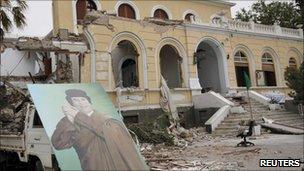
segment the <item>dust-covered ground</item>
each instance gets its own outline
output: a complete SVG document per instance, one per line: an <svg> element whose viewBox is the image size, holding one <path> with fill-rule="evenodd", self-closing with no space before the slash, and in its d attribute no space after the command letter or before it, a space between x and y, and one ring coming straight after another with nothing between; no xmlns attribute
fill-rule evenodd
<svg viewBox="0 0 304 171"><path fill-rule="evenodd" d="M173 146L167 146L163 144L155 145L147 144L143 144L141 148L142 152L146 159L152 170L304 170L303 162L304 160L304 148L303 135L292 135L266 134L250 140L252 142L256 145L252 147L236 147L236 143L240 143L241 139L235 138L214 138L207 134L198 134L198 136L179 147ZM289 168L271 167L263 168L259 166L260 159L299 159L302 163L300 167Z"/></svg>

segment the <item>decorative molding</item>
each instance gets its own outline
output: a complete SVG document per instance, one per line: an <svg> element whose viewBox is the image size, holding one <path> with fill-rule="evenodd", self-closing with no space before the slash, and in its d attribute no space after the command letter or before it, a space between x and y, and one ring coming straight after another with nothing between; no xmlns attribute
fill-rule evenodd
<svg viewBox="0 0 304 171"><path fill-rule="evenodd" d="M91 83L95 83L96 81L96 48L93 36L90 33L87 29L84 29L83 31L84 35L88 41L90 47L91 57Z"/></svg>
<svg viewBox="0 0 304 171"><path fill-rule="evenodd" d="M300 65L304 60L304 52L302 55L301 53L298 49L294 47L292 47L288 48L288 51L287 51L285 56L289 57L287 59L287 64L289 67L289 61L290 57L293 57L288 55L290 54L288 53L293 52L297 54L297 56L295 56L296 61L297 59L297 64L298 68Z"/></svg>
<svg viewBox="0 0 304 171"><path fill-rule="evenodd" d="M260 24L256 24L252 22L242 22L238 21L228 20L228 25L223 25L215 23L186 23L184 24L187 28L192 29L200 29L198 30L204 29L209 30L213 32L224 32L236 34L241 34L257 36L261 37L278 38L294 40L303 42L303 39L302 30L298 29L294 29L282 28L281 27L282 33L276 32L275 26L264 25ZM175 28L179 28L184 29L184 26L178 26ZM289 31L284 31L284 30L288 30Z"/></svg>

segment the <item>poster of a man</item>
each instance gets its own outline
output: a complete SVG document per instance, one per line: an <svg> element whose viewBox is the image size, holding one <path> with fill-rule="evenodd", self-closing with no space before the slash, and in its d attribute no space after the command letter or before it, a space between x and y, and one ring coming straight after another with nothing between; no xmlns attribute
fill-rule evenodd
<svg viewBox="0 0 304 171"><path fill-rule="evenodd" d="M131 137L127 130L120 121L112 118L108 118L106 114L99 113L93 109L91 99L84 91L76 89L65 90L67 105L62 106L62 111L65 116L59 121L51 138L51 142L56 150L60 150L73 147L76 151L80 160L82 169L85 170L143 170L147 168L139 155Z"/></svg>

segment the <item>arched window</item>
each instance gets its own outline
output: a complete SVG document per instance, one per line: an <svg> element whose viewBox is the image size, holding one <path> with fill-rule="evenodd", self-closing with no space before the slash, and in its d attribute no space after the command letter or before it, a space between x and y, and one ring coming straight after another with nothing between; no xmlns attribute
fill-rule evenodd
<svg viewBox="0 0 304 171"><path fill-rule="evenodd" d="M296 59L292 57L289 59L289 67L292 68L297 68L297 66Z"/></svg>
<svg viewBox="0 0 304 171"><path fill-rule="evenodd" d="M248 60L246 55L244 55L246 54L241 51L237 51L235 54L234 59L235 62L246 62L247 64Z"/></svg>
<svg viewBox="0 0 304 171"><path fill-rule="evenodd" d="M248 61L247 57L245 53L241 51L237 51L234 56L235 68L237 82L237 86L239 87L243 87L246 86L245 73L248 76L250 76L249 71Z"/></svg>
<svg viewBox="0 0 304 171"><path fill-rule="evenodd" d="M78 0L76 4L77 18L77 20L78 22L84 19L85 16L88 11L97 10L97 5L95 4L93 0Z"/></svg>
<svg viewBox="0 0 304 171"><path fill-rule="evenodd" d="M158 9L154 11L154 16L153 14L154 18L164 19L162 20L168 20L169 18L167 13L165 13L167 12L161 9Z"/></svg>
<svg viewBox="0 0 304 171"><path fill-rule="evenodd" d="M262 59L262 68L264 75L264 85L267 86L276 86L276 82L275 69L273 61L273 58L271 54L266 52L266 53L263 54Z"/></svg>
<svg viewBox="0 0 304 171"><path fill-rule="evenodd" d="M132 6L131 6L128 4L121 4L118 9L118 16L121 17L133 19L136 19L136 15L135 11Z"/></svg>
<svg viewBox="0 0 304 171"><path fill-rule="evenodd" d="M271 55L270 54L266 52L266 53L263 54L262 59L262 63L269 64L273 64L273 60Z"/></svg>
<svg viewBox="0 0 304 171"><path fill-rule="evenodd" d="M195 22L195 15L191 13L187 13L189 14L186 14L185 19L187 22L191 22L191 18L192 16Z"/></svg>

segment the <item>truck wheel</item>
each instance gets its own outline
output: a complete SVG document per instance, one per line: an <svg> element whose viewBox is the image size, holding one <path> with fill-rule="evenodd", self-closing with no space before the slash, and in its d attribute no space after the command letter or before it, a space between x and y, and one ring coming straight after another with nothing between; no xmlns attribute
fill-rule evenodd
<svg viewBox="0 0 304 171"><path fill-rule="evenodd" d="M43 166L40 160L36 160L32 162L28 170L31 171L44 171Z"/></svg>
<svg viewBox="0 0 304 171"><path fill-rule="evenodd" d="M7 169L6 165L6 161L2 162L0 164L0 171L6 171Z"/></svg>
<svg viewBox="0 0 304 171"><path fill-rule="evenodd" d="M34 168L34 171L44 171L42 163L40 160L36 160Z"/></svg>

